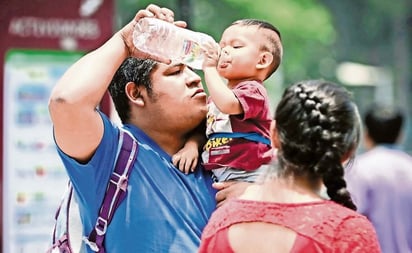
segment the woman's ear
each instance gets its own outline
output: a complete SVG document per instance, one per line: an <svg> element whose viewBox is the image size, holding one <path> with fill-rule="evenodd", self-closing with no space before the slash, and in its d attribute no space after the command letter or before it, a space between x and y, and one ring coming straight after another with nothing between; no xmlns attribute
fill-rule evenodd
<svg viewBox="0 0 412 253"><path fill-rule="evenodd" d="M256 66L256 68L261 69L267 68L273 61L273 56L271 52L265 51L260 54L260 57L258 62Z"/></svg>
<svg viewBox="0 0 412 253"><path fill-rule="evenodd" d="M139 106L144 106L144 100L142 94L141 96L141 91L142 87L137 85L133 82L128 82L125 87L125 92L130 101L135 104Z"/></svg>
<svg viewBox="0 0 412 253"><path fill-rule="evenodd" d="M354 147L350 148L350 150L349 150L344 154L343 155L341 159L342 164L343 163L350 159L355 153L356 151L356 146L357 148L356 144Z"/></svg>
<svg viewBox="0 0 412 253"><path fill-rule="evenodd" d="M276 121L274 120L272 120L270 128L271 142L272 147L279 149L280 145L278 137L278 133L276 127Z"/></svg>

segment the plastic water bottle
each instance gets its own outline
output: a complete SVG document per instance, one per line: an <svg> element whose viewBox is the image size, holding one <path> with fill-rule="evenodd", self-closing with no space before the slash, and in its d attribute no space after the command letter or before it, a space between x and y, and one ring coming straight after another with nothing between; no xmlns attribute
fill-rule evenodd
<svg viewBox="0 0 412 253"><path fill-rule="evenodd" d="M175 61L181 62L195 69L201 69L203 61L203 51L201 47L202 44L208 41L214 42L214 39L210 36L206 34L185 29L168 22L154 18L143 18L138 21L135 27L133 34L133 42L135 47L141 51L157 56L165 57Z"/></svg>

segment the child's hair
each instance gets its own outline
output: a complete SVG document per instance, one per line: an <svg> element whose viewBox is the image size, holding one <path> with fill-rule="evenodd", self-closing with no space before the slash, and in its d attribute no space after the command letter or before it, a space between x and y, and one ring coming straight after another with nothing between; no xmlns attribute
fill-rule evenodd
<svg viewBox="0 0 412 253"><path fill-rule="evenodd" d="M280 31L273 25L265 21L254 19L242 19L234 22L230 25L251 26L256 26L262 29L267 29L272 31L275 33L268 33L267 40L270 43L263 43L261 49L271 52L273 56L273 62L266 78L268 78L276 71L280 64L282 59L283 54L283 50Z"/></svg>
<svg viewBox="0 0 412 253"><path fill-rule="evenodd" d="M356 207L346 187L346 183L344 179L344 169L342 165L342 159L349 154L353 154L359 142L360 136L360 119L357 107L351 99L351 95L344 88L332 83L321 80L300 81L286 89L281 100L278 105L275 114L276 126L280 146L278 155L279 171L284 175L305 176L311 180L322 179L330 199L356 211Z"/></svg>

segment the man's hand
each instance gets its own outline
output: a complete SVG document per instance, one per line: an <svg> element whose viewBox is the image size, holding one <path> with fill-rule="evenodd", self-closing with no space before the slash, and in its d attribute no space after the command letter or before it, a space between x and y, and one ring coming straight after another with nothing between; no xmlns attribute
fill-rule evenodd
<svg viewBox="0 0 412 253"><path fill-rule="evenodd" d="M151 58L158 61L168 64L170 63L170 59L163 57L156 57L140 51L136 49L133 43L133 38L132 38L134 27L140 19L147 17L151 17L160 19L168 22L173 23L178 26L183 28L187 26L186 22L182 21L174 21L174 15L173 11L167 8L161 7L154 4L150 4L143 10L139 10L135 16L133 20L120 30L119 33L123 40L128 51L130 56L142 58Z"/></svg>
<svg viewBox="0 0 412 253"><path fill-rule="evenodd" d="M236 198L243 194L247 187L251 185L252 183L247 182L235 181L228 181L226 182L222 182L214 183L212 186L218 191L216 194L215 198L217 203L217 207L218 207L222 206L225 202L227 200L231 198Z"/></svg>

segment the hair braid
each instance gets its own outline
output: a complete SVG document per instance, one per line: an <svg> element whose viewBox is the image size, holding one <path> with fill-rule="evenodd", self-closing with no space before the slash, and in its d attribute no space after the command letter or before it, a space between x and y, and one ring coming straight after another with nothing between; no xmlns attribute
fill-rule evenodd
<svg viewBox="0 0 412 253"><path fill-rule="evenodd" d="M306 175L310 178L322 178L328 194L332 200L349 208L357 210L346 188L346 183L344 179L344 169L341 162L342 157L358 144L360 131L359 118L356 107L350 99L349 93L339 86L319 80L297 83L286 90L282 99L278 105L275 116L281 148L279 155L280 164L286 174Z"/></svg>
<svg viewBox="0 0 412 253"><path fill-rule="evenodd" d="M327 151L317 165L318 173L322 176L324 184L327 190L328 195L330 199L338 203L351 209L356 210L356 206L353 202L351 198L350 194L346 187L346 182L344 179L344 169L336 152L331 151Z"/></svg>

